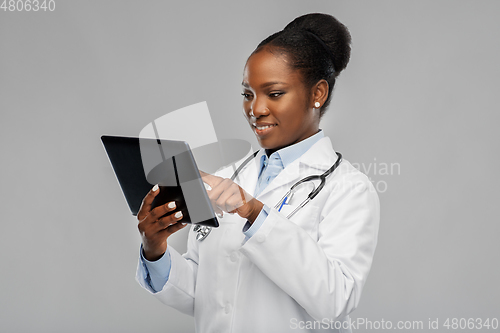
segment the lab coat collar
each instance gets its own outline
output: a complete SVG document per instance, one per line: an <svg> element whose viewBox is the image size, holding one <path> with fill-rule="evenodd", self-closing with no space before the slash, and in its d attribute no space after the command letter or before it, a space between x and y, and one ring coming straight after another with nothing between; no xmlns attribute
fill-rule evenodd
<svg viewBox="0 0 500 333"><path fill-rule="evenodd" d="M328 169L337 161L338 157L335 151L332 146L330 138L325 137L320 140L301 156L300 160L299 158L300 163L316 169L325 171Z"/></svg>
<svg viewBox="0 0 500 333"><path fill-rule="evenodd" d="M235 182L240 185L243 189L251 195L255 192L255 188L257 183L258 176L260 169L260 160L265 153L265 149L261 149L253 159L245 166L243 168L239 173L239 175L235 178ZM242 159L239 164L234 167L234 171L235 170L251 155L249 154Z"/></svg>
<svg viewBox="0 0 500 333"><path fill-rule="evenodd" d="M307 151L300 157L283 169L280 173L258 196L258 198L274 190L279 187L295 182L304 177L304 174L300 172L301 167L307 167L318 170L317 173L322 173L331 167L337 159L337 156L328 137L324 137L317 142ZM256 163L252 163L252 169L254 173L251 177L253 183L252 194L255 189L260 156L266 152L262 148L255 159ZM311 175L315 173L311 170Z"/></svg>
<svg viewBox="0 0 500 333"><path fill-rule="evenodd" d="M290 146L285 147L278 150L272 154L278 154L284 168L285 168L290 164L301 156L310 149L313 145L324 137L324 132L320 129L317 133L305 139Z"/></svg>

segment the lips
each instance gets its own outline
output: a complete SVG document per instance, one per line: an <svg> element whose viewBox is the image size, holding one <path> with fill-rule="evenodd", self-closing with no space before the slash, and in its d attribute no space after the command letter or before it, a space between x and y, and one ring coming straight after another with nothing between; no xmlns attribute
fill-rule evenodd
<svg viewBox="0 0 500 333"><path fill-rule="evenodd" d="M256 124L258 123L253 123L252 126L253 127L256 134L260 136L265 135L272 131L274 127L278 126L275 124L266 123L262 123Z"/></svg>
<svg viewBox="0 0 500 333"><path fill-rule="evenodd" d="M253 126L259 130L262 130L276 126L277 125L255 125Z"/></svg>

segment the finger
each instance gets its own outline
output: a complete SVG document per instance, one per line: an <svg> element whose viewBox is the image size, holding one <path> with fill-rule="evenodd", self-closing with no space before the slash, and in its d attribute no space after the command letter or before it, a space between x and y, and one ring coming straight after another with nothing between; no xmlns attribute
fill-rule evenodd
<svg viewBox="0 0 500 333"><path fill-rule="evenodd" d="M212 201L212 207L214 211L214 213L218 216L216 217L222 218L224 213L223 210L222 210L218 207L217 206L214 201L213 203Z"/></svg>
<svg viewBox="0 0 500 333"><path fill-rule="evenodd" d="M200 170L199 171L199 172L202 178L202 181L210 186L212 189L216 187L223 179L223 178L206 173Z"/></svg>
<svg viewBox="0 0 500 333"><path fill-rule="evenodd" d="M239 213L240 208L247 209L243 206L248 206L254 198L245 191L239 186L235 183L235 190L233 191L233 195L229 198L227 199L226 204L227 209L229 213L233 214L235 213Z"/></svg>
<svg viewBox="0 0 500 333"><path fill-rule="evenodd" d="M217 206L217 201L219 197L224 190L224 187L219 185L216 187L212 188L212 190L207 190L207 194L213 208L216 214L220 217L222 217L223 213L221 209Z"/></svg>
<svg viewBox="0 0 500 333"><path fill-rule="evenodd" d="M217 217L222 218L224 215L224 213L220 208L216 207L215 209L214 207L215 214L216 212Z"/></svg>
<svg viewBox="0 0 500 333"><path fill-rule="evenodd" d="M236 193L226 200L225 204L225 208L224 210L231 213L232 212L233 212L246 204L246 203L243 202L240 195Z"/></svg>
<svg viewBox="0 0 500 333"><path fill-rule="evenodd" d="M184 228L187 224L180 221L177 222L171 225L167 228L165 229L165 233L166 232L170 235Z"/></svg>
<svg viewBox="0 0 500 333"><path fill-rule="evenodd" d="M230 197L231 193L230 192L230 187L233 182L229 179L223 179L217 186L210 191L207 191L210 200L214 209L221 218L223 214L223 211L227 211L225 204L226 200Z"/></svg>
<svg viewBox="0 0 500 333"><path fill-rule="evenodd" d="M246 204L249 196L240 186L235 183L231 181L231 185L229 187L219 198L217 202L219 206L224 208L224 211L231 212Z"/></svg>
<svg viewBox="0 0 500 333"><path fill-rule="evenodd" d="M177 211L176 213L165 216L159 219L154 223L157 231L158 232L162 230L166 229L182 220L183 216L184 217L181 211Z"/></svg>
<svg viewBox="0 0 500 333"><path fill-rule="evenodd" d="M141 234L142 234L147 231L148 233L151 232L155 233L159 230L164 229L164 227L161 227L156 223L158 219L159 218L151 214L148 214L144 219L139 222L138 227ZM175 210L176 206L174 201L171 202L166 204L159 207L166 206L166 210L167 212L171 212ZM169 214L172 215L174 214Z"/></svg>
<svg viewBox="0 0 500 333"><path fill-rule="evenodd" d="M230 179L222 179L221 177L220 181L221 180L216 186L212 186L212 190L208 191L209 198L214 201L217 201L222 194L230 188L233 183Z"/></svg>
<svg viewBox="0 0 500 333"><path fill-rule="evenodd" d="M161 218L168 213L172 212L176 209L176 205L175 201L173 201L157 207L156 207L152 210L149 213L145 218L144 221L148 221L149 223L153 223Z"/></svg>
<svg viewBox="0 0 500 333"><path fill-rule="evenodd" d="M234 195L239 192L232 184L228 184L226 181L224 185L221 184L217 189L224 187L223 191L220 194L216 200L216 206L223 210L223 211L228 212L234 210L236 205L237 205L238 197L240 195Z"/></svg>
<svg viewBox="0 0 500 333"><path fill-rule="evenodd" d="M137 215L137 219L140 221L144 219L151 209L151 206L154 199L160 191L159 192L159 188L158 184L157 184L153 186L153 187L144 198L141 204L141 206Z"/></svg>
<svg viewBox="0 0 500 333"><path fill-rule="evenodd" d="M243 189L240 186L241 192L239 193L243 196L243 200L245 203L246 204L255 199L255 198Z"/></svg>
<svg viewBox="0 0 500 333"><path fill-rule="evenodd" d="M198 170L200 174L200 175L203 179L204 176L209 175L209 174L201 170Z"/></svg>

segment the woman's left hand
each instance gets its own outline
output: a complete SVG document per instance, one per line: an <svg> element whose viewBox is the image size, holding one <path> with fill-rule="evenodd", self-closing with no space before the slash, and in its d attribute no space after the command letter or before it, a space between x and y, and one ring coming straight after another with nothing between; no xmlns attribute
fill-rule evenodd
<svg viewBox="0 0 500 333"><path fill-rule="evenodd" d="M263 207L263 203L254 198L245 191L238 185L228 178L223 178L209 174L199 170L201 176L204 183L208 184L211 188L211 190L207 190L208 195L213 207L217 214L221 215L225 212L237 214L253 223L259 214Z"/></svg>

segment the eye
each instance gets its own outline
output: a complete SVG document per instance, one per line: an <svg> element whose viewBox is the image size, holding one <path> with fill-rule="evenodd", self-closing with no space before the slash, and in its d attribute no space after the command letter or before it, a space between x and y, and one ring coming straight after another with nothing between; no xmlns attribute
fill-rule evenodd
<svg viewBox="0 0 500 333"><path fill-rule="evenodd" d="M252 94L244 92L240 94L245 98L243 99L250 100L252 98Z"/></svg>
<svg viewBox="0 0 500 333"><path fill-rule="evenodd" d="M271 92L269 95L269 97L273 98L277 98L283 95L285 93L283 92Z"/></svg>

